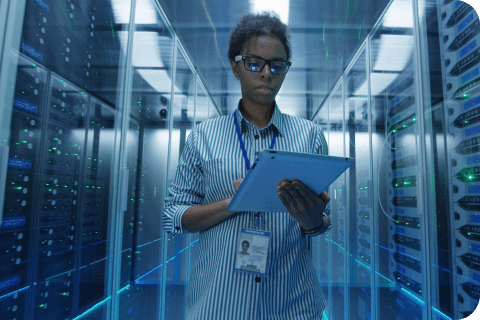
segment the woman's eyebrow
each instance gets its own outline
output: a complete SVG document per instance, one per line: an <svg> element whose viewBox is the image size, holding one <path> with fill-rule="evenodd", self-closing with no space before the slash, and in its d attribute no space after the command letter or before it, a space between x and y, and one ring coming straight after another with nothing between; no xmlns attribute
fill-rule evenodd
<svg viewBox="0 0 480 320"><path fill-rule="evenodd" d="M287 61L284 58L280 57L276 57L272 59L270 59L270 61L276 60L283 61ZM257 58L259 58L264 60L268 60L269 59L266 59L254 54L246 54Z"/></svg>

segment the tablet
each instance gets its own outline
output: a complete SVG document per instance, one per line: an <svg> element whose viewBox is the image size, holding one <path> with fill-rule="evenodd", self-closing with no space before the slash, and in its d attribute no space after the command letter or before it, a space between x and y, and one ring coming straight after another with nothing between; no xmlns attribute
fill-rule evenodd
<svg viewBox="0 0 480 320"><path fill-rule="evenodd" d="M279 198L277 194L277 185L283 180L298 180L308 187L318 196L324 191L344 172L354 163L354 158L349 158L284 151L269 149L263 149L258 155L251 169L247 174L232 200L227 209L234 212L246 211L249 212L288 212Z"/></svg>

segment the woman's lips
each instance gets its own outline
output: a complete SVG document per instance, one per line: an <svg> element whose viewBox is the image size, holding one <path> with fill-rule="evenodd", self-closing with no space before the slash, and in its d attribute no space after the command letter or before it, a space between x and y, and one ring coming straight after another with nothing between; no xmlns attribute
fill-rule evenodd
<svg viewBox="0 0 480 320"><path fill-rule="evenodd" d="M260 87L256 87L256 89L260 89L272 91L273 89L267 86L258 86Z"/></svg>

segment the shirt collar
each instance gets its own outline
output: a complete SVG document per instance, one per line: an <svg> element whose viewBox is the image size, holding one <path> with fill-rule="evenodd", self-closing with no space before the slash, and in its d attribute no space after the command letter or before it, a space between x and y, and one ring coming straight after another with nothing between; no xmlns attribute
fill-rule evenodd
<svg viewBox="0 0 480 320"><path fill-rule="evenodd" d="M283 115L278 107L278 106L275 100L275 109L271 119L269 123L266 127L261 130L263 130L267 129L270 125L273 125L277 130L279 135L283 137L283 126L282 128L283 120L282 122ZM235 114L237 118L238 123L241 124L241 132L242 134L246 132L247 126L248 125L254 127L253 125L246 120L240 111L240 105L242 101L240 98Z"/></svg>

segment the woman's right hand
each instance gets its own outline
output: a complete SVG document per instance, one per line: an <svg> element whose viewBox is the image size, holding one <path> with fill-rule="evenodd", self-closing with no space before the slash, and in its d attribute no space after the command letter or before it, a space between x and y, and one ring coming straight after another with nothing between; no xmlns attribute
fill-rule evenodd
<svg viewBox="0 0 480 320"><path fill-rule="evenodd" d="M239 179L235 181L234 180L233 184L236 189L237 191L239 187L243 181L243 179Z"/></svg>
<svg viewBox="0 0 480 320"><path fill-rule="evenodd" d="M239 187L243 181L243 179L239 179L235 181L234 180L233 184L236 190L238 190ZM224 200L228 204L232 201L233 197L234 196L230 197Z"/></svg>

